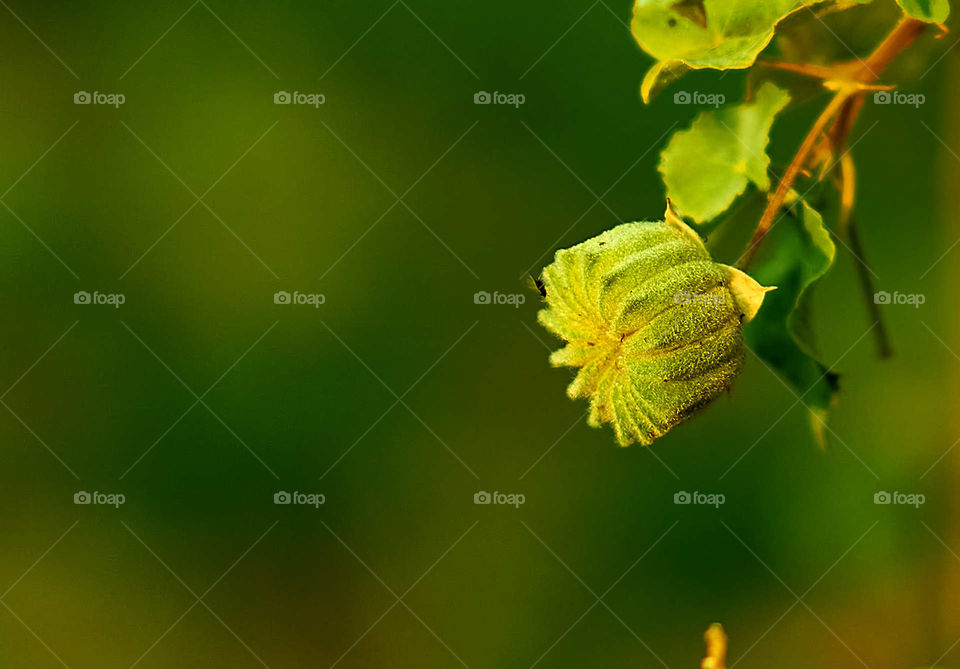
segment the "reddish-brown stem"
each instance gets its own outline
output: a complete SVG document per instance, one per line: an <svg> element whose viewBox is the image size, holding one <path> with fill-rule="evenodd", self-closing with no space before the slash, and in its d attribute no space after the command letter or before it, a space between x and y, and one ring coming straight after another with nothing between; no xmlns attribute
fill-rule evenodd
<svg viewBox="0 0 960 669"><path fill-rule="evenodd" d="M876 81L893 59L912 44L925 30L929 24L916 19L904 17L876 49L862 63L860 81L867 82Z"/></svg>
<svg viewBox="0 0 960 669"><path fill-rule="evenodd" d="M812 64L796 63L767 59L761 59L756 62L758 66L784 70L823 80L829 80L837 77L837 72L835 68L830 66L824 66Z"/></svg>
<svg viewBox="0 0 960 669"><path fill-rule="evenodd" d="M828 124L839 111L851 94L850 90L839 93L834 97L815 122L788 167L766 207L756 230L747 249L741 257L738 265L742 270L748 267L781 207L793 184Z"/></svg>
<svg viewBox="0 0 960 669"><path fill-rule="evenodd" d="M841 152L845 149L848 137L864 104L865 94L861 93L851 96L846 102L840 111L830 131L829 138L831 145L835 151Z"/></svg>
<svg viewBox="0 0 960 669"><path fill-rule="evenodd" d="M826 70L839 75L835 80L839 89L807 134L770 199L747 248L741 257L738 266L745 270L749 266L798 176L805 166L828 124L836 118L830 130L829 142L832 149L845 146L847 138L863 105L863 85L876 81L885 68L925 30L928 24L905 16L866 59L859 61L859 68L854 64L851 76L844 76L849 70L849 65L824 68L820 66L765 62L765 64L823 78Z"/></svg>

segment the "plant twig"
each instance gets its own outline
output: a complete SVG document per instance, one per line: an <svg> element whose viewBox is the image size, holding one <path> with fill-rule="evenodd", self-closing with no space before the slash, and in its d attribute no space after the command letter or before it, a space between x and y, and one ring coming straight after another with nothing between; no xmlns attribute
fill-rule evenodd
<svg viewBox="0 0 960 669"><path fill-rule="evenodd" d="M847 229L852 220L852 212L856 196L856 172L853 159L849 152L843 147L844 152L840 160L841 167L839 188L841 199L841 205L838 230L842 234L846 234Z"/></svg>
<svg viewBox="0 0 960 669"><path fill-rule="evenodd" d="M905 16L873 52L862 63L859 80L863 82L869 82L876 81L893 59L906 49L925 31L929 24L923 21Z"/></svg>
<svg viewBox="0 0 960 669"><path fill-rule="evenodd" d="M872 329L878 357L882 359L890 358L893 353L892 346L883 315L876 301L876 288L868 265L856 222L852 215L856 192L856 174L853 158L844 146L839 148L845 151L840 161L841 166L839 180L839 188L841 200L839 220L836 233L848 239L849 249L856 260L855 267L864 301L872 323L877 325Z"/></svg>
<svg viewBox="0 0 960 669"><path fill-rule="evenodd" d="M893 59L912 44L927 27L926 23L915 19L904 17L866 59L853 64L847 63L831 67L782 63L775 61L763 61L765 65L786 69L821 78L827 69L838 77L825 82L837 87L837 92L817 119L791 161L761 217L751 241L738 262L740 268L745 269L749 266L798 176L821 141L821 136L829 123L835 121L826 139L833 150L846 145L846 140L862 108L866 85L876 81Z"/></svg>
<svg viewBox="0 0 960 669"><path fill-rule="evenodd" d="M804 165L811 154L827 125L840 110L854 90L848 87L837 93L815 122L788 167L776 190L770 199L747 249L737 264L742 270L749 266L759 247L774 221L775 217Z"/></svg>
<svg viewBox="0 0 960 669"><path fill-rule="evenodd" d="M788 71L823 80L829 80L837 78L838 73L835 67L812 64L800 63L794 63L770 59L758 59L755 63L759 66Z"/></svg>
<svg viewBox="0 0 960 669"><path fill-rule="evenodd" d="M864 251L855 220L850 220L847 226L847 236L852 252L856 257L855 267L871 322L876 323L873 331L878 358L887 359L893 355L893 349L883 315L875 299L876 289L864 258Z"/></svg>

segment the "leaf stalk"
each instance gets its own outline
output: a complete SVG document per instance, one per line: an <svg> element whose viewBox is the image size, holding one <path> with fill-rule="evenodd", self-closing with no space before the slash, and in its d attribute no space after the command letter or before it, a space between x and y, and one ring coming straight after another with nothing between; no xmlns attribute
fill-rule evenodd
<svg viewBox="0 0 960 669"><path fill-rule="evenodd" d="M895 58L912 44L927 28L928 23L904 16L866 59L832 66L784 63L776 61L761 61L763 65L788 70L823 79L825 86L836 89L836 93L810 129L787 168L774 193L770 198L750 242L736 265L744 271L749 267L797 178L804 170L811 157L820 153L814 150L826 142L830 155L845 151L849 135L863 106L866 91L876 87L872 85ZM832 120L833 125L827 135L823 134ZM847 203L852 208L852 202Z"/></svg>

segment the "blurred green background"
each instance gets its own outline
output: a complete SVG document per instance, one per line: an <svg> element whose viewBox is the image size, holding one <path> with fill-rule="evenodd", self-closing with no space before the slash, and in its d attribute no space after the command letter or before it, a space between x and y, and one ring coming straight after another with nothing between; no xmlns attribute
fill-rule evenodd
<svg viewBox="0 0 960 669"><path fill-rule="evenodd" d="M650 448L617 449L611 432L585 426L584 407L563 395L570 372L548 368L547 353L556 344L536 323L537 296L523 280L561 249L624 221L660 217L665 197L655 168L669 129L687 126L699 109L672 104L676 89L743 95L744 73L690 75L644 108L636 90L649 61L628 34L629 2L358 2L34 3L10 0L0 12L0 231L2 288L0 530L0 667L697 667L706 626L718 620L730 634L730 663L759 668L960 666L960 533L957 529L958 268L956 187L960 175L956 36L923 40L901 90L927 96L921 107L867 105L854 137L860 187L859 220L879 289L926 295L923 307L886 307L897 356L876 361L852 260L842 248L837 265L816 294L822 358L839 363L844 385L826 452L816 449L796 395L753 357L731 394ZM788 111L774 128L774 160L785 161L822 103L822 97ZM838 19L819 38L866 53L881 33L852 18ZM674 505L678 490L723 493L721 508ZM879 490L923 493L921 508L873 504ZM73 104L78 91L124 94L122 107ZM522 507L473 504L478 491L523 494ZM324 94L323 106L273 104L277 91ZM323 506L273 504L277 491L324 494ZM77 291L125 295L122 307L73 303ZM74 504L78 491L124 494L122 506ZM520 106L473 104L478 91L523 94ZM276 291L324 295L322 307L274 303ZM526 296L521 307L474 302L478 291Z"/></svg>

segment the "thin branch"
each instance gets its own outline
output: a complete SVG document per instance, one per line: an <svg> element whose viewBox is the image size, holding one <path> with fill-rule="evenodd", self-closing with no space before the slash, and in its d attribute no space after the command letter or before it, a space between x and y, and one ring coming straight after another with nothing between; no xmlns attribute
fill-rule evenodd
<svg viewBox="0 0 960 669"><path fill-rule="evenodd" d="M853 91L849 87L837 93L815 122L789 165L774 194L770 199L747 249L742 256L738 266L742 269L746 269L753 259L761 243L769 230L786 197L829 122L834 118Z"/></svg>
<svg viewBox="0 0 960 669"><path fill-rule="evenodd" d="M788 71L823 80L832 80L838 78L838 70L834 67L803 63L794 63L770 59L759 59L755 62L759 66Z"/></svg>
<svg viewBox="0 0 960 669"><path fill-rule="evenodd" d="M843 64L830 67L765 61L761 64L827 80L823 83L837 89L836 93L807 134L780 181L761 218L754 234L738 265L742 269L749 267L798 176L802 173L808 161L822 142L828 142L828 148L835 151L844 146L861 109L866 91L895 57L907 48L923 33L927 26L926 22L904 17L867 58L857 65ZM830 121L834 122L827 136L822 136Z"/></svg>

